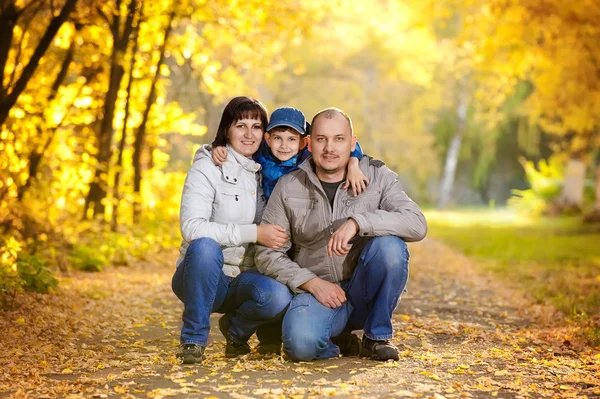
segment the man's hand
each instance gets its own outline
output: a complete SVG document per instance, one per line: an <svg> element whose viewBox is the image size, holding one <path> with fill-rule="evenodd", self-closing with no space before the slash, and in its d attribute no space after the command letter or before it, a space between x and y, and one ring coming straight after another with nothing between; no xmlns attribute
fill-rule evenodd
<svg viewBox="0 0 600 399"><path fill-rule="evenodd" d="M280 249L286 244L288 240L288 236L285 229L279 225L269 224L262 225L257 225L257 242L262 245L269 247L273 249Z"/></svg>
<svg viewBox="0 0 600 399"><path fill-rule="evenodd" d="M343 187L345 189L352 188L353 196L357 196L366 190L366 187L369 183L369 181L362 171L359 166L359 162L358 158L351 157L348 164L347 171L347 175L346 182Z"/></svg>
<svg viewBox="0 0 600 399"><path fill-rule="evenodd" d="M317 277L313 278L298 287L312 294L320 303L329 308L335 308L339 307L346 302L346 294L339 285L327 281Z"/></svg>
<svg viewBox="0 0 600 399"><path fill-rule="evenodd" d="M359 230L359 226L354 219L350 218L339 227L333 234L328 243L328 254L331 258L334 254L338 256L343 256L349 253L351 246L348 245L349 240L355 236Z"/></svg>
<svg viewBox="0 0 600 399"><path fill-rule="evenodd" d="M213 162L218 166L220 166L226 161L227 157L227 151L226 147L222 146L218 146L213 148L211 153Z"/></svg>

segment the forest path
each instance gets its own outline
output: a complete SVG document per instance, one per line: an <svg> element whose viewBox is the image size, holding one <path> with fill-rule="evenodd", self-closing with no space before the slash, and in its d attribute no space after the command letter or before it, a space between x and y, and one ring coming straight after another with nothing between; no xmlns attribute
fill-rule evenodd
<svg viewBox="0 0 600 399"><path fill-rule="evenodd" d="M355 357L347 357L307 363L293 363L282 357L262 357L254 352L239 359L224 358L224 340L216 327L219 314L212 317L211 340L204 365L182 366L176 358L182 306L169 288L176 253L166 253L127 267L112 268L96 274L75 273L61 281L59 293L54 295L21 295L14 309L0 313L0 396L49 398L108 397L228 397L239 398L335 396L369 398L390 397L455 398L587 397L600 397L600 356L597 351L572 344L552 320L554 314L529 302L521 292L478 270L474 262L432 238L411 245L410 278L408 288L394 316L395 335L393 341L401 350L400 361L383 363Z"/></svg>

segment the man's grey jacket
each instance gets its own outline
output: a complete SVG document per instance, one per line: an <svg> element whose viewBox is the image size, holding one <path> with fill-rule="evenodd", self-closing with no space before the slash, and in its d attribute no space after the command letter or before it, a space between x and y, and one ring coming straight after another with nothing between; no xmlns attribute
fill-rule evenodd
<svg viewBox="0 0 600 399"><path fill-rule="evenodd" d="M303 292L299 286L316 277L335 283L349 279L357 265L360 254L370 238L378 236L396 235L407 242L423 240L427 231L426 220L418 206L405 194L396 174L380 162L365 155L360 162L360 168L370 181L367 190L357 197L353 197L350 190L345 190L340 184L332 207L313 168L312 157L304 161L297 170L280 178L269 200L262 219L262 224L276 224L285 228L290 239L282 249L273 249L260 245L256 247L255 264L260 272L276 279L297 293ZM359 226L359 232L350 242L352 248L347 256L328 256L327 245L333 233L349 218L353 218Z"/></svg>

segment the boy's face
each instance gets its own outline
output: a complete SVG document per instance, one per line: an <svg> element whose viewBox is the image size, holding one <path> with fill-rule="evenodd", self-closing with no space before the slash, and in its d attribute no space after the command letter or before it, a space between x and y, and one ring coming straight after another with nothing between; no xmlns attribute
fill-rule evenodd
<svg viewBox="0 0 600 399"><path fill-rule="evenodd" d="M297 155L304 146L304 140L300 134L291 128L289 128L284 130L274 129L265 134L265 138L274 156L281 161L286 161Z"/></svg>

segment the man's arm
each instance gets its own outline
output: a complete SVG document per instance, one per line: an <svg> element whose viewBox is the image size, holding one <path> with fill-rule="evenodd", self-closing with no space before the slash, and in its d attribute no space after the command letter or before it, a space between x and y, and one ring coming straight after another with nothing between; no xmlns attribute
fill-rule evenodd
<svg viewBox="0 0 600 399"><path fill-rule="evenodd" d="M276 249L270 248L260 245L256 245L255 263L258 269L261 273L274 278L278 281L286 285L297 294L305 291L298 287L317 276L309 270L302 267L288 257L287 252L291 247L291 242L289 238L283 247ZM291 237L291 230L289 221L284 207L282 190L282 177L276 186L268 202L264 212L261 224L275 224L284 228L288 236Z"/></svg>
<svg viewBox="0 0 600 399"><path fill-rule="evenodd" d="M408 242L423 240L427 232L427 224L424 216L417 204L410 199L403 190L398 178L397 174L390 170L386 166L382 166L379 172L382 173L382 195L380 203L380 209L372 212L367 212L351 216L358 226L358 230L357 234L362 237L394 235L399 237Z"/></svg>

